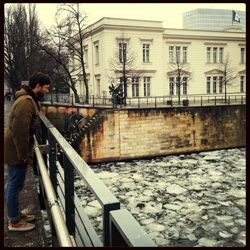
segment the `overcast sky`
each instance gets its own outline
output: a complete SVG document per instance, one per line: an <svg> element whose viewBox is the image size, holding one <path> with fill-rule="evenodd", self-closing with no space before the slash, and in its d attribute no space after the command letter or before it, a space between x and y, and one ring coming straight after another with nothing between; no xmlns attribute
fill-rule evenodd
<svg viewBox="0 0 250 250"><path fill-rule="evenodd" d="M182 23L183 13L197 8L201 8L226 9L235 10L246 11L246 7L244 3L222 3L218 4L204 3L197 4L193 3L179 3L175 4L169 3L156 3L152 4L146 3L131 4L125 3L81 3L81 9L87 14L88 18L88 25L104 17L128 18L137 19L163 21L163 27L168 28L183 28ZM56 8L57 4L49 3L36 3L38 15L40 20L43 25L49 28L54 21Z"/></svg>

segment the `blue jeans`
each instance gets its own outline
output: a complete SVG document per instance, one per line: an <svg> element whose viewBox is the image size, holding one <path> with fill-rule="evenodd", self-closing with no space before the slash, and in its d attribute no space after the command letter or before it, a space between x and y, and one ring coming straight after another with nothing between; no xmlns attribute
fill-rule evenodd
<svg viewBox="0 0 250 250"><path fill-rule="evenodd" d="M19 195L21 190L23 189L28 165L17 165L19 166L8 165L8 176L6 192L6 197L7 213L9 221L9 222L14 223L18 222L20 220L19 201Z"/></svg>

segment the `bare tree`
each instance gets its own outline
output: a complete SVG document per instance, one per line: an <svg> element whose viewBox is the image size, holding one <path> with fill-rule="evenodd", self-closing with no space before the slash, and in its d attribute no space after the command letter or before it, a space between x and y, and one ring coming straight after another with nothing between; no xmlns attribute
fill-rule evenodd
<svg viewBox="0 0 250 250"><path fill-rule="evenodd" d="M27 69L27 40L26 38L28 33L27 26L28 28L27 20L27 16L26 11L24 6L20 4L9 6L6 10L5 14L4 31L4 63L5 67L4 69L5 77L10 87L14 90L20 87L22 80L26 80L28 76Z"/></svg>
<svg viewBox="0 0 250 250"><path fill-rule="evenodd" d="M56 70L57 74L61 74L61 79L65 85L72 89L75 97L75 102L79 103L80 101L79 96L77 92L76 86L76 82L77 72L79 72L79 66L74 66L70 65L71 55L68 49L67 45L67 41L65 38L65 31L57 21L56 24L50 31L48 30L43 34L36 38L36 42L37 46L45 52L57 65Z"/></svg>
<svg viewBox="0 0 250 250"><path fill-rule="evenodd" d="M65 4L60 4L57 13L58 17L62 13L67 16L63 18L60 23L62 29L64 33L61 37L64 41L69 53L73 55L74 59L78 64L79 66L75 64L72 72L76 81L80 81L82 78L85 87L86 103L89 103L89 88L85 69L84 48L84 39L89 34L85 30L87 23L87 17L86 12L80 11L80 7L79 3L74 4L68 3L63 3ZM75 95L77 95L77 91L73 90Z"/></svg>
<svg viewBox="0 0 250 250"><path fill-rule="evenodd" d="M173 83L176 87L178 98L178 103L180 106L181 87L181 86L186 87L188 86L188 82L192 79L192 74L193 73L189 72L188 66L186 62L186 58L181 60L180 51L177 51L177 49L175 49L175 53L174 53L171 61L169 64L170 68L170 72L168 72L168 76L172 76L173 78Z"/></svg>
<svg viewBox="0 0 250 250"><path fill-rule="evenodd" d="M122 85L123 93L123 104L126 105L127 93L127 89L129 84L131 84L133 78L139 78L143 75L143 70L138 70L138 69L135 64L136 62L136 56L134 51L132 51L125 39L123 34L121 39L119 41L118 48L115 50L113 58L111 58L110 63L111 75L110 73L109 78L111 85L114 89L118 89L117 85Z"/></svg>
<svg viewBox="0 0 250 250"><path fill-rule="evenodd" d="M225 58L221 64L220 70L223 72L223 77L222 84L224 85L224 89L225 103L227 103L227 87L233 85L233 80L237 78L238 76L235 69L231 66L231 60L229 54L227 54Z"/></svg>
<svg viewBox="0 0 250 250"><path fill-rule="evenodd" d="M54 68L54 65L52 65L51 61L46 54L37 47L35 43L36 38L39 32L39 20L37 16L35 5L31 4L26 5L24 4L12 4L6 8L5 16L4 29L4 61L5 69L4 67L5 78L12 89L14 94L16 89L20 88L22 80L27 80L30 74L31 74L35 71L42 71L48 73L49 69Z"/></svg>

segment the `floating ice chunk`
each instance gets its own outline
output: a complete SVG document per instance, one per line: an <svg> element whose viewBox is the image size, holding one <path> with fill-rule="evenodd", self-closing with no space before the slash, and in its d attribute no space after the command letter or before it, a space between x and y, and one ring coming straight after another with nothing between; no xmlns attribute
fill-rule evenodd
<svg viewBox="0 0 250 250"><path fill-rule="evenodd" d="M88 206L84 209L86 213L89 217L96 217L101 213L101 209L100 209L96 207Z"/></svg>
<svg viewBox="0 0 250 250"><path fill-rule="evenodd" d="M223 232L219 232L219 235L223 238L231 238L233 235L225 231L221 231Z"/></svg>
<svg viewBox="0 0 250 250"><path fill-rule="evenodd" d="M89 201L88 206L99 208L101 209L102 208L100 204L97 200L95 200L90 202Z"/></svg>
<svg viewBox="0 0 250 250"><path fill-rule="evenodd" d="M166 204L165 203L164 208L171 210L179 210L183 207L182 206L174 204Z"/></svg>
<svg viewBox="0 0 250 250"><path fill-rule="evenodd" d="M162 211L162 204L160 203L154 206L150 205L151 204L146 204L145 209L144 207L144 212L147 213L157 213Z"/></svg>
<svg viewBox="0 0 250 250"><path fill-rule="evenodd" d="M199 245L207 247L211 247L216 246L217 241L203 237L204 238L199 239L198 244L199 242Z"/></svg>
<svg viewBox="0 0 250 250"><path fill-rule="evenodd" d="M164 238L157 237L154 239L157 245L160 246L165 246L169 245L170 241L169 240Z"/></svg>
<svg viewBox="0 0 250 250"><path fill-rule="evenodd" d="M119 175L118 173L109 172L105 171L103 171L99 173L96 173L99 178L102 179L110 179L116 177L120 176Z"/></svg>
<svg viewBox="0 0 250 250"><path fill-rule="evenodd" d="M146 225L153 223L155 220L152 218L148 218L150 219L146 219L140 222L143 224Z"/></svg>
<svg viewBox="0 0 250 250"><path fill-rule="evenodd" d="M163 225L155 223L150 223L152 224L148 224L147 227L148 229L154 232L160 232L166 230L166 227Z"/></svg>
<svg viewBox="0 0 250 250"><path fill-rule="evenodd" d="M234 220L233 216L223 215L219 216L216 216L218 222L223 222L221 223L226 222L230 222Z"/></svg>
<svg viewBox="0 0 250 250"><path fill-rule="evenodd" d="M240 244L246 245L246 232L245 231L241 231L243 232L239 233L237 240L237 242L242 243Z"/></svg>
<svg viewBox="0 0 250 250"><path fill-rule="evenodd" d="M246 191L244 190L232 190L228 192L229 195L239 198L245 198L246 196Z"/></svg>
<svg viewBox="0 0 250 250"><path fill-rule="evenodd" d="M188 191L187 189L183 188L180 186L176 184L173 184L167 187L167 193L176 194L180 194Z"/></svg>
<svg viewBox="0 0 250 250"><path fill-rule="evenodd" d="M245 207L246 205L246 200L244 199L240 199L235 201L234 201L237 205Z"/></svg>
<svg viewBox="0 0 250 250"><path fill-rule="evenodd" d="M186 236L190 241L196 241L197 239L194 234L190 234Z"/></svg>
<svg viewBox="0 0 250 250"><path fill-rule="evenodd" d="M220 176L224 174L222 172L213 170L209 170L208 174L214 176Z"/></svg>
<svg viewBox="0 0 250 250"><path fill-rule="evenodd" d="M153 190L148 189L144 191L143 194L144 195L149 196L153 195Z"/></svg>

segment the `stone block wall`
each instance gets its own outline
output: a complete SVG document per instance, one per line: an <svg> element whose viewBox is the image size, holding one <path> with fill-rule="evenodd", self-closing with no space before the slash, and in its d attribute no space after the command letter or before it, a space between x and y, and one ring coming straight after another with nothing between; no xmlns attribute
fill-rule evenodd
<svg viewBox="0 0 250 250"><path fill-rule="evenodd" d="M228 106L198 107L146 109L111 110L103 112L103 120L99 127L94 130L89 132L83 139L81 146L82 157L88 162L98 162L118 160L124 160L173 154L195 152L219 149L245 146L246 131L245 124L246 126L245 106Z"/></svg>
<svg viewBox="0 0 250 250"><path fill-rule="evenodd" d="M114 109L98 110L102 115L102 119L83 136L80 151L83 158L89 163L123 160L161 156L172 154L187 153L246 146L246 105L231 105L229 106L213 106L191 107L140 109ZM48 117L54 125L60 130L63 128L63 120L66 113L78 112L86 116L91 117L98 112L96 108L46 106L45 111Z"/></svg>

